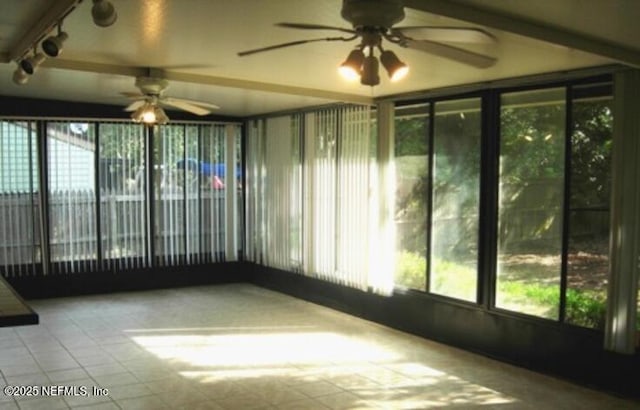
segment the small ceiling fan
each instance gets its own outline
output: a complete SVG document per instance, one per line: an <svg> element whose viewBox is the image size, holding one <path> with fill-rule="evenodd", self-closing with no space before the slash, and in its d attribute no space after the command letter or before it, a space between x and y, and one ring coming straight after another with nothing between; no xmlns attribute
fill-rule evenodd
<svg viewBox="0 0 640 410"><path fill-rule="evenodd" d="M200 116L209 114L214 110L220 108L216 105L204 102L166 96L164 93L169 86L168 80L155 76L142 76L136 78L135 85L140 91L140 93L130 92L123 92L120 94L134 101L123 110L132 112L131 118L136 122L142 122L149 125L158 124L166 124L169 119L161 106L176 108Z"/></svg>
<svg viewBox="0 0 640 410"><path fill-rule="evenodd" d="M481 29L472 27L454 27L420 26L392 27L393 25L403 20L405 16L402 0L343 0L341 16L353 25L353 29L315 24L278 22L276 26L287 28L307 30L329 30L344 33L348 36L307 39L295 41L239 52L240 57L281 48L315 42L330 41L351 41L359 39L359 43L339 68L340 72L348 78L360 78L361 84L373 86L379 84L378 61L373 53L376 48L380 51L380 60L393 82L407 74L409 68L393 52L382 47L382 40L404 47L421 51L479 68L488 68L497 62L494 57L442 43L492 44L496 42L496 37Z"/></svg>

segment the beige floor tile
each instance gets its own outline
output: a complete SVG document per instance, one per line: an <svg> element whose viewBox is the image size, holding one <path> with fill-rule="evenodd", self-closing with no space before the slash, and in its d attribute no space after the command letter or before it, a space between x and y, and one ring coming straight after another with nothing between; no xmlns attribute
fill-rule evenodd
<svg viewBox="0 0 640 410"><path fill-rule="evenodd" d="M315 398L315 399L330 409L337 410L357 408L363 405L364 401L362 398L355 394L350 392L341 392Z"/></svg>
<svg viewBox="0 0 640 410"><path fill-rule="evenodd" d="M36 398L31 398L24 400L19 400L18 404L21 410L50 410L67 409L69 408L67 404L62 397L38 397Z"/></svg>
<svg viewBox="0 0 640 410"><path fill-rule="evenodd" d="M105 402L101 403L92 404L85 406L73 407L72 410L120 410L120 407L113 402Z"/></svg>
<svg viewBox="0 0 640 410"><path fill-rule="evenodd" d="M153 392L147 388L144 384L140 383L130 383L130 384L111 386L113 387L108 387L109 396L116 401L126 399L146 396L153 395Z"/></svg>
<svg viewBox="0 0 640 410"><path fill-rule="evenodd" d="M313 398L325 395L333 394L338 393L342 391L342 389L335 385L327 381L319 380L320 381L311 382L300 384L295 385L293 388L309 397Z"/></svg>
<svg viewBox="0 0 640 410"><path fill-rule="evenodd" d="M142 397L118 400L116 402L122 410L156 410L169 409L170 407L165 403L157 396L146 396Z"/></svg>
<svg viewBox="0 0 640 410"><path fill-rule="evenodd" d="M108 396L86 397L66 396L50 404L54 406L136 409L328 409L371 409L440 408L489 410L552 409L621 409L640 408L640 403L619 398L400 332L252 285L233 284L33 301L34 310L42 312L40 326L0 329L0 382L60 384L91 387L101 384L109 389ZM0 397L0 410L17 408L18 403L11 398ZM38 406L39 402L33 401L27 405Z"/></svg>
<svg viewBox="0 0 640 410"><path fill-rule="evenodd" d="M14 401L6 402L0 401L0 410L20 410L16 402Z"/></svg>
<svg viewBox="0 0 640 410"><path fill-rule="evenodd" d="M80 380L87 379L89 376L86 370L79 367L75 367L77 368L46 372L46 374L49 379L53 384L57 383L74 381L75 380Z"/></svg>

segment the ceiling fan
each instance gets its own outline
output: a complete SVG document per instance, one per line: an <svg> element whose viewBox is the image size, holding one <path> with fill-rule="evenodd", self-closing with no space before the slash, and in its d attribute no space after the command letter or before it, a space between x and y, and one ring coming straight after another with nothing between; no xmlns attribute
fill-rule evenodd
<svg viewBox="0 0 640 410"><path fill-rule="evenodd" d="M361 84L373 86L379 84L378 61L373 53L376 48L380 51L380 61L388 72L392 81L398 80L408 73L408 67L393 52L382 47L383 40L400 46L425 52L478 68L486 68L495 64L496 58L443 43L491 44L496 42L496 37L481 29L472 27L454 27L420 26L393 27L395 24L403 20L405 16L402 0L343 0L341 16L353 25L353 29L306 23L277 23L276 26L287 28L307 30L328 30L342 32L347 36L309 39L295 41L259 48L238 53L240 57L281 48L314 42L331 41L351 41L359 39L359 43L339 68L340 72L348 78L360 78Z"/></svg>
<svg viewBox="0 0 640 410"><path fill-rule="evenodd" d="M167 123L169 119L161 106L176 108L200 116L209 114L214 110L220 108L216 105L204 102L166 96L164 93L169 86L168 80L155 76L142 76L136 78L135 85L140 91L139 93L131 92L123 92L120 94L134 101L123 110L132 112L131 118L136 122L141 122L150 125L158 124L162 125Z"/></svg>

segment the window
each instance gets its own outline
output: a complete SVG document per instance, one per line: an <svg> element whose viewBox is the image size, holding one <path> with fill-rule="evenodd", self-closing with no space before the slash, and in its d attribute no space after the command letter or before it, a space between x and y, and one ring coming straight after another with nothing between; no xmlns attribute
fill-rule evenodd
<svg viewBox="0 0 640 410"><path fill-rule="evenodd" d="M115 271L149 266L149 256L147 236L147 214L145 160L146 145L145 140L146 132L144 127L128 123L99 123L99 154L100 222L102 261L103 268Z"/></svg>
<svg viewBox="0 0 640 410"><path fill-rule="evenodd" d="M429 184L429 156L430 104L418 104L396 107L394 128L395 128L394 152L395 172L395 222L396 240L395 247L396 248L394 282L396 286L425 291L426 289L427 259L427 221L428 213L427 204Z"/></svg>
<svg viewBox="0 0 640 410"><path fill-rule="evenodd" d="M242 228L241 127L237 124L182 124L175 122L170 125L153 128L127 122L45 121L2 121L0 125L0 274L7 276L127 271L145 267L205 263L236 259L242 243L238 230ZM46 184L45 193L40 192L40 184ZM148 166L149 155L153 165Z"/></svg>
<svg viewBox="0 0 640 410"><path fill-rule="evenodd" d="M229 223L226 213L228 196L242 195L240 192L233 192L234 187L241 187L237 182L241 176L238 158L231 158L231 164L227 164L227 150L236 148L239 135L238 126L215 125L169 125L160 127L154 142L154 158L153 185L155 225L155 251L159 264L168 266L189 263L219 262L236 255L226 255L228 241L236 240L227 238L227 229L237 229ZM227 137L231 137L234 146L229 147L227 143Z"/></svg>
<svg viewBox="0 0 640 410"><path fill-rule="evenodd" d="M598 84L574 88L572 101L571 171L569 206L569 226L566 300L566 321L572 324L600 329L604 327L609 260L611 176L612 128L613 123L611 90L605 85Z"/></svg>
<svg viewBox="0 0 640 410"><path fill-rule="evenodd" d="M395 286L425 291L428 287L429 292L475 302L477 291L477 248L478 236L481 122L481 98L472 98L395 107L395 136L394 145L396 181L395 202L396 249L395 272Z"/></svg>
<svg viewBox="0 0 640 410"><path fill-rule="evenodd" d="M434 113L433 164L430 267L429 291L434 293L475 302L477 298L477 277L480 167L481 115L481 99L472 99L436 102Z"/></svg>
<svg viewBox="0 0 640 410"><path fill-rule="evenodd" d="M52 273L73 273L83 271L94 271L98 269L98 249L95 168L96 144L96 127L94 123L65 122L48 122L47 127L48 180L49 249L52 263Z"/></svg>
<svg viewBox="0 0 640 410"><path fill-rule="evenodd" d="M501 100L500 125L498 268L497 275L496 306L511 310L552 319L559 319L560 283L561 279L565 141L565 88L502 94Z"/></svg>
<svg viewBox="0 0 640 410"><path fill-rule="evenodd" d="M39 183L36 123L28 121L0 121L0 274L8 277L35 273L37 264L41 262L40 233Z"/></svg>
<svg viewBox="0 0 640 410"><path fill-rule="evenodd" d="M341 106L310 111L305 113L259 119L248 122L247 138L247 255L250 260L272 267L294 271L352 287L367 289L370 279L368 270L369 246L371 155L370 145L371 127L371 111L369 106Z"/></svg>

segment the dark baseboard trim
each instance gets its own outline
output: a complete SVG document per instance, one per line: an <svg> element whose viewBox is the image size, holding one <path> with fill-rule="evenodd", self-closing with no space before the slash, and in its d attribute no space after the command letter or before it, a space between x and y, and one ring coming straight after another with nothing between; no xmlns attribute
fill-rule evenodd
<svg viewBox="0 0 640 410"><path fill-rule="evenodd" d="M627 397L640 398L640 355L623 355L603 350L603 336L601 332L564 325L549 321L534 320L486 310L481 307L469 306L418 293L396 294L390 297L381 296L293 273L248 263L254 284L422 337L536 371L562 378L590 387Z"/></svg>
<svg viewBox="0 0 640 410"><path fill-rule="evenodd" d="M223 262L209 264L174 267L160 267L134 270L123 272L95 272L58 275L45 275L6 278L7 282L25 299L36 299L131 291L135 291L170 288L227 283L247 282L249 278L246 269L247 265L241 262Z"/></svg>

